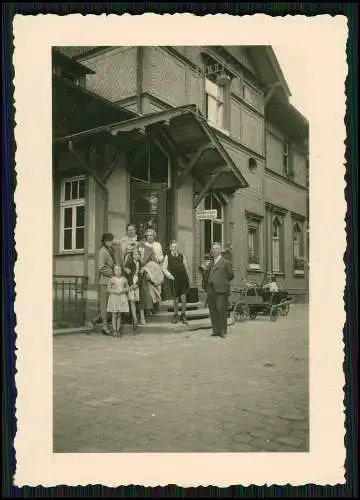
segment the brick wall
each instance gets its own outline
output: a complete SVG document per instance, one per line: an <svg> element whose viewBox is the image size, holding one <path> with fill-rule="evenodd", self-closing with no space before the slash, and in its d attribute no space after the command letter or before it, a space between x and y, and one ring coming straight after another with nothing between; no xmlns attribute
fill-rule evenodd
<svg viewBox="0 0 360 500"><path fill-rule="evenodd" d="M111 101L116 101L136 94L137 88L137 47L119 47L86 59L84 62L89 68L94 70L96 74L87 76L87 88L96 93Z"/></svg>
<svg viewBox="0 0 360 500"><path fill-rule="evenodd" d="M268 131L266 133L266 164L267 168L272 170L282 175L283 173L283 142L281 138L275 135Z"/></svg>
<svg viewBox="0 0 360 500"><path fill-rule="evenodd" d="M245 109L244 106L241 111L241 126L240 124L241 132L240 137L243 144L253 150L263 155L264 149L264 124L263 120L260 116L255 113Z"/></svg>
<svg viewBox="0 0 360 500"><path fill-rule="evenodd" d="M284 179L272 177L270 172L265 174L265 197L267 201L281 207L295 212L306 217L306 209L307 198L306 191L289 183Z"/></svg>
<svg viewBox="0 0 360 500"><path fill-rule="evenodd" d="M184 105L186 101L185 96L185 64L175 58L162 49L157 47L145 47L143 54L143 91L148 92L153 95L176 107Z"/></svg>

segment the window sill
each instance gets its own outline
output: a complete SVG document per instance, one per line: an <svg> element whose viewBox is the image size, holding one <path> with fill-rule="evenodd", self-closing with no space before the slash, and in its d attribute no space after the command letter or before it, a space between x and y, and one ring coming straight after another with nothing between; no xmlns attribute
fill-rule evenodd
<svg viewBox="0 0 360 500"><path fill-rule="evenodd" d="M255 268L249 267L248 266L247 272L253 274L262 274L263 272L260 268L260 267Z"/></svg>
<svg viewBox="0 0 360 500"><path fill-rule="evenodd" d="M284 277L285 275L285 273L281 271L275 271L277 272L273 271L275 272L270 273L275 276Z"/></svg>
<svg viewBox="0 0 360 500"><path fill-rule="evenodd" d="M254 264L249 264L248 267L248 269L256 270L260 270L260 264L258 264L252 263Z"/></svg>
<svg viewBox="0 0 360 500"><path fill-rule="evenodd" d="M62 251L52 254L56 257L67 256L80 255L84 255L85 253L85 251L83 250L71 250L67 251Z"/></svg>

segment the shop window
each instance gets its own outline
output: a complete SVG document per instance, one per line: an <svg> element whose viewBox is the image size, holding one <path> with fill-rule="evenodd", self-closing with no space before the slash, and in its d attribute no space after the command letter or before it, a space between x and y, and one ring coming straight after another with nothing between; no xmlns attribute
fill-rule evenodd
<svg viewBox="0 0 360 500"><path fill-rule="evenodd" d="M224 215L224 208L222 204L218 198L215 194L208 194L205 198L205 210L217 210L217 218L212 220L204 220L205 238L205 253L209 253L211 249L212 243L217 242L223 244L223 237Z"/></svg>
<svg viewBox="0 0 360 500"><path fill-rule="evenodd" d="M67 251L84 250L85 242L85 177L80 176L63 180L61 188L60 219L60 251L66 252Z"/></svg>
<svg viewBox="0 0 360 500"><path fill-rule="evenodd" d="M295 274L304 274L304 267L303 244L303 231L302 226L299 222L295 222L293 226L293 256L294 270Z"/></svg>
<svg viewBox="0 0 360 500"><path fill-rule="evenodd" d="M272 272L282 272L282 264L283 242L283 230L282 225L278 217L275 217L273 221L272 228Z"/></svg>

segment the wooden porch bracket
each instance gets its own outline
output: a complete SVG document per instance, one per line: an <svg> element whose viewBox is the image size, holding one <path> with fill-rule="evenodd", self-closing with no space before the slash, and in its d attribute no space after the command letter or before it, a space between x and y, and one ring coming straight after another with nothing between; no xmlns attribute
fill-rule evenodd
<svg viewBox="0 0 360 500"><path fill-rule="evenodd" d="M265 107L273 95L276 89L277 88L282 85L281 84L278 80L278 82L276 82L271 86L269 91L268 92L265 96L264 101L264 105Z"/></svg>
<svg viewBox="0 0 360 500"><path fill-rule="evenodd" d="M107 180L116 166L119 160L120 155L119 154L117 150L115 153L115 157L112 163L105 173L103 179L103 183L105 184Z"/></svg>
<svg viewBox="0 0 360 500"><path fill-rule="evenodd" d="M209 180L206 184L202 190L198 195L194 197L193 205L193 209L196 209L200 203L209 191L218 178L223 172L223 170L219 169L216 173L212 174Z"/></svg>
<svg viewBox="0 0 360 500"><path fill-rule="evenodd" d="M102 190L104 194L105 199L104 216L104 233L107 229L108 223L108 191L106 186L103 182L91 168L88 164L74 148L72 141L68 141L68 149L70 152L78 161L87 173L92 177Z"/></svg>
<svg viewBox="0 0 360 500"><path fill-rule="evenodd" d="M152 127L152 131L156 131L156 137L152 132L152 136L155 142L155 137L158 142L160 137L165 143L166 141L166 146L167 147L163 146L163 151L167 151L168 157L178 163L179 167L182 169L187 169L187 163L185 159L181 156L176 146L173 142L171 138L164 127L158 127L154 125L154 127Z"/></svg>
<svg viewBox="0 0 360 500"><path fill-rule="evenodd" d="M191 172L196 164L203 154L206 151L215 147L211 142L207 142L200 146L198 150L195 155L187 165L181 172L178 176L177 180L176 181L176 188L179 188L182 184L186 178Z"/></svg>
<svg viewBox="0 0 360 500"><path fill-rule="evenodd" d="M68 141L68 147L69 151L73 154L84 169L88 172L91 177L93 177L96 182L102 189L107 191L107 189L104 183L90 167L88 164L80 155L74 148L72 141Z"/></svg>
<svg viewBox="0 0 360 500"><path fill-rule="evenodd" d="M145 126L141 126L134 128L129 132L135 132L142 135L146 135L146 130ZM122 133L126 133L130 131L114 130L110 130L110 134L115 137L117 136L121 136Z"/></svg>

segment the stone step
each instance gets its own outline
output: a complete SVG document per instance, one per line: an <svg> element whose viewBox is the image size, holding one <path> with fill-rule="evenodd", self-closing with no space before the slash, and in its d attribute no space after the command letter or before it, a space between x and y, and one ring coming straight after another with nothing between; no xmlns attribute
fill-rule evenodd
<svg viewBox="0 0 360 500"><path fill-rule="evenodd" d="M153 316L152 321L148 321L146 325L140 325L135 329L138 334L156 333L161 334L180 333L188 331L195 331L205 329L211 329L211 322L209 318L200 318L189 321L187 325L180 323L174 324L167 322L158 322ZM131 335L134 331L132 325L128 324L124 324L124 335ZM89 331L80 333L98 334L101 333L101 326L96 326L95 328L87 330ZM228 320L228 326L230 326L234 323L230 317Z"/></svg>
<svg viewBox="0 0 360 500"><path fill-rule="evenodd" d="M163 301L160 306L160 311L164 311L173 312L174 309L172 300L166 300L168 301ZM193 310L203 308L203 303L201 302L198 302L194 303L187 303L186 308L188 310Z"/></svg>
<svg viewBox="0 0 360 500"><path fill-rule="evenodd" d="M194 331L204 329L211 329L211 323L210 318L206 319L199 319L193 320L188 323L188 328L190 331ZM234 322L232 318L228 318L228 326L233 326Z"/></svg>
<svg viewBox="0 0 360 500"><path fill-rule="evenodd" d="M155 322L163 323L167 323L171 324L174 316L173 312L164 311L160 311L153 315L148 316L147 321L152 323ZM186 320L191 321L196 319L209 318L209 313L208 309L198 309L194 310L188 310L186 313ZM180 310L179 313L180 316Z"/></svg>

